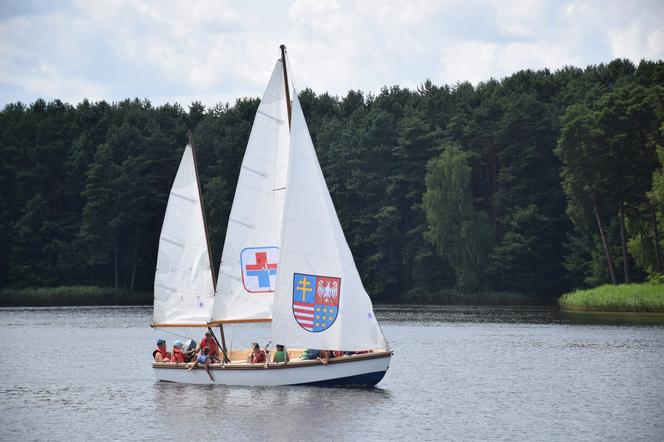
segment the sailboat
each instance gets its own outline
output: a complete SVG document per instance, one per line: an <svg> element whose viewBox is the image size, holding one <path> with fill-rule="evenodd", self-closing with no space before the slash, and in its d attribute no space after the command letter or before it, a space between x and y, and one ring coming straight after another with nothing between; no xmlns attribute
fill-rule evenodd
<svg viewBox="0 0 664 442"><path fill-rule="evenodd" d="M373 386L382 380L389 367L392 352L375 317L371 301L363 286L331 199L295 89L288 81L288 64L284 45L257 111L243 161L228 224L218 279L215 283L199 181L192 140L186 147L171 191L160 238L155 284L153 328L206 327L211 332L218 327L223 360L211 365L213 380L202 367L189 371L185 363L153 362L157 380L193 384L251 385L273 386L310 384L323 385ZM271 322L271 342L286 346L290 362L253 364L246 362L251 350L227 350L224 335L224 325L248 322ZM307 349L322 349L343 352L343 356L325 360L304 360L297 357Z"/></svg>

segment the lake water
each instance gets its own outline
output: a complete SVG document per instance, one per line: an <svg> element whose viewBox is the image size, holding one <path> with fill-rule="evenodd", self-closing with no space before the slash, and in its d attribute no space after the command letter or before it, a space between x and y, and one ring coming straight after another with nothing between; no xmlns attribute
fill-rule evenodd
<svg viewBox="0 0 664 442"><path fill-rule="evenodd" d="M164 336L170 345L176 337L150 329L151 307L24 308L0 309L0 334L7 352L0 365L0 440L193 440L244 439L305 440L525 440L529 441L610 440L664 440L664 325L583 325L561 317L555 308L539 307L518 308L418 306L381 306L375 310L395 354L389 371L377 388L364 390L303 387L262 388L181 385L155 382L151 367L151 354L156 338ZM266 344L269 324L227 327L227 342L237 348L255 340ZM198 336L200 330L180 330L181 334Z"/></svg>

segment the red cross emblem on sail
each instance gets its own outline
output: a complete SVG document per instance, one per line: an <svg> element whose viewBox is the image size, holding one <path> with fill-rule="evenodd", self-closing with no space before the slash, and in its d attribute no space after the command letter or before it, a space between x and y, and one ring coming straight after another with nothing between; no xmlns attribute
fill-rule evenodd
<svg viewBox="0 0 664 442"><path fill-rule="evenodd" d="M246 248L242 250L241 255L242 278L244 287L249 293L257 293L274 292L278 265L278 247L256 247Z"/></svg>

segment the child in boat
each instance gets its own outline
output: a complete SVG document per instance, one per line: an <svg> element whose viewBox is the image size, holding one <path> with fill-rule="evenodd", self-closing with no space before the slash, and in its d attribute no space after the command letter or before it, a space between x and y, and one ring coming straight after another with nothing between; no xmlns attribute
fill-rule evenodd
<svg viewBox="0 0 664 442"><path fill-rule="evenodd" d="M274 353L273 358L273 362L276 363L285 363L289 361L289 358L288 353L285 349L283 345L276 344L276 350Z"/></svg>
<svg viewBox="0 0 664 442"><path fill-rule="evenodd" d="M197 352L200 354L205 347L209 347L210 351L209 355L213 360L214 363L220 360L219 353L219 348L216 341L213 336L211 332L208 331L202 339L198 347L197 348Z"/></svg>
<svg viewBox="0 0 664 442"><path fill-rule="evenodd" d="M260 363L265 363L266 361L266 356L265 352L261 351L258 343L253 343L252 346L252 352L247 361L253 364Z"/></svg>
<svg viewBox="0 0 664 442"><path fill-rule="evenodd" d="M202 352L196 358L194 362L187 370L188 371L192 370L200 364L204 365L207 373L211 380L214 381L213 377L210 370L210 364L212 363L212 359L210 356L210 347L205 347Z"/></svg>
<svg viewBox="0 0 664 442"><path fill-rule="evenodd" d="M323 363L323 365L328 365L329 361L329 359L334 357L333 352L329 350L321 350L317 359Z"/></svg>
<svg viewBox="0 0 664 442"><path fill-rule="evenodd" d="M171 357L171 353L166 350L166 341L161 338L157 340L157 348L153 352L153 357L155 362L169 362Z"/></svg>
<svg viewBox="0 0 664 442"><path fill-rule="evenodd" d="M171 362L180 363L186 363L185 356L182 350L184 346L184 345L180 340L176 340L173 344L173 348L172 353Z"/></svg>

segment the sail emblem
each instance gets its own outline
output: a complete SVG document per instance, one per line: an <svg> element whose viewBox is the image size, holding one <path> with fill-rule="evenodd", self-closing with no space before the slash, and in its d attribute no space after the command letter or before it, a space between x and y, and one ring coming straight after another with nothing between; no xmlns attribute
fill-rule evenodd
<svg viewBox="0 0 664 442"><path fill-rule="evenodd" d="M246 248L241 251L240 258L243 284L246 291L252 293L261 293L274 292L278 265L278 247L274 246L267 246L265 247L252 247Z"/></svg>
<svg viewBox="0 0 664 442"><path fill-rule="evenodd" d="M341 282L340 278L295 273L293 280L293 299L292 306L295 319L302 328L310 332L321 332L327 330L334 322L338 316Z"/></svg>

